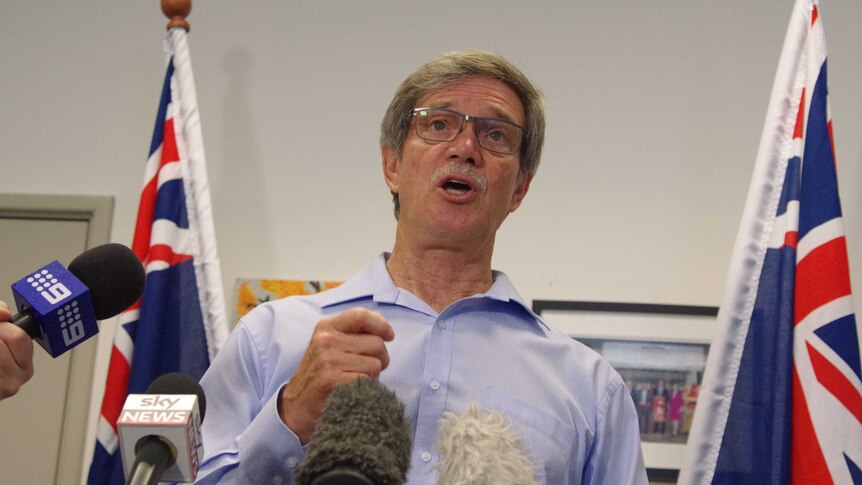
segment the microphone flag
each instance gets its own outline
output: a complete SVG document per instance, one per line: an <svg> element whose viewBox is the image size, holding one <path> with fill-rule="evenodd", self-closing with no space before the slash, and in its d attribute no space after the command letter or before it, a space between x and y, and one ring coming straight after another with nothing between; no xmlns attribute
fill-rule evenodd
<svg viewBox="0 0 862 485"><path fill-rule="evenodd" d="M827 97L827 60L824 31L817 0L796 0L774 84L748 196L731 261L724 300L718 316L719 330L711 346L679 484L723 483L744 484L782 483L862 483L862 374L860 370L859 329L855 317L849 277L847 248L839 199L830 110Z"/></svg>
<svg viewBox="0 0 862 485"><path fill-rule="evenodd" d="M42 322L40 335L34 336L34 340L52 356L56 358L85 340L98 333L96 314L90 296L90 290L77 278L58 262L54 261L26 276L11 286L18 309L26 309L36 316L38 321Z"/></svg>
<svg viewBox="0 0 862 485"><path fill-rule="evenodd" d="M118 422L121 453L124 460L124 466L127 475L131 472L136 459L136 444L148 436L159 436L173 447L176 454L176 461L164 470L160 481L179 481L184 482L193 481L201 463L203 452L201 433L201 414L199 409L197 396L192 394L130 394L127 398Z"/></svg>
<svg viewBox="0 0 862 485"><path fill-rule="evenodd" d="M165 42L168 64L144 178L132 248L146 268L147 279L145 293L138 302L120 316L113 347L97 431L97 440L88 478L88 484L124 484L123 467L118 445L117 422L127 394L143 394L154 379L169 372L180 372L199 380L229 334L212 217L204 151L186 31L181 28L173 28L168 32Z"/></svg>

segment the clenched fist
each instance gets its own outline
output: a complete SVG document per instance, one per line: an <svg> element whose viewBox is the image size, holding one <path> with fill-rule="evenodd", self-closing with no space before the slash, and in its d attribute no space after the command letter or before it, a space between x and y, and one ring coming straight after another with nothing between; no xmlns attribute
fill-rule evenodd
<svg viewBox="0 0 862 485"><path fill-rule="evenodd" d="M378 313L362 308L354 308L331 318L319 321L312 335L310 343L296 372L284 389L279 399L279 414L284 423L299 437L302 445L309 441L326 399L337 385L349 382L361 376L377 376L389 365L389 356L384 342L392 341L395 336L391 325Z"/></svg>

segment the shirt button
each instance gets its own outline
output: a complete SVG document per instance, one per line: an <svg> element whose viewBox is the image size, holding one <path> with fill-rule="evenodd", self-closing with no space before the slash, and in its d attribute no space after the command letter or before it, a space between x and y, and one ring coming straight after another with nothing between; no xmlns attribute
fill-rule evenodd
<svg viewBox="0 0 862 485"><path fill-rule="evenodd" d="M435 391L440 389L440 383L437 381L432 381L430 384L431 389Z"/></svg>
<svg viewBox="0 0 862 485"><path fill-rule="evenodd" d="M286 465L290 468L294 468L297 466L298 462L296 458L291 456L292 457L288 457L286 461Z"/></svg>
<svg viewBox="0 0 862 485"><path fill-rule="evenodd" d="M429 462L431 459L431 454L428 452L423 452L421 456L421 459L425 462Z"/></svg>
<svg viewBox="0 0 862 485"><path fill-rule="evenodd" d="M446 329L447 327L447 326L446 322L442 321L438 323L439 328L442 329Z"/></svg>
<svg viewBox="0 0 862 485"><path fill-rule="evenodd" d="M272 483L275 485L281 485L283 481L283 479L281 475L274 475L272 479Z"/></svg>

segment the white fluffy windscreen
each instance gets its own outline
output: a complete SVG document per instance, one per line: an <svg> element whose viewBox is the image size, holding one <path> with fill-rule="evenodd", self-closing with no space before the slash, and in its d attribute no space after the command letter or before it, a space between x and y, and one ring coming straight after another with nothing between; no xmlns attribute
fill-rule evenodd
<svg viewBox="0 0 862 485"><path fill-rule="evenodd" d="M535 485L534 468L522 449L522 439L512 428L505 415L498 411L483 410L477 402L471 402L465 412L459 415L449 412L445 413L439 424L437 448L441 455L441 460L437 466L439 474L438 485Z"/></svg>

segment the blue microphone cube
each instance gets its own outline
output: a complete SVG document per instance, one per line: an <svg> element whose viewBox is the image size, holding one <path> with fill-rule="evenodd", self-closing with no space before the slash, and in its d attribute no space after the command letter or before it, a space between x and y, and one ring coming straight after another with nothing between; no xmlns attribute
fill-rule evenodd
<svg viewBox="0 0 862 485"><path fill-rule="evenodd" d="M99 332L89 289L69 271L58 262L54 261L18 281L12 285L13 294L19 312L29 311L39 324L43 334L35 340L53 357L59 356Z"/></svg>

